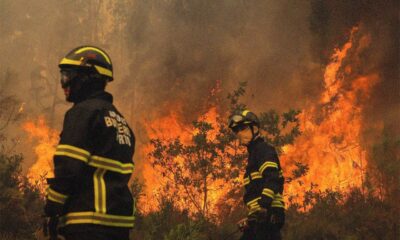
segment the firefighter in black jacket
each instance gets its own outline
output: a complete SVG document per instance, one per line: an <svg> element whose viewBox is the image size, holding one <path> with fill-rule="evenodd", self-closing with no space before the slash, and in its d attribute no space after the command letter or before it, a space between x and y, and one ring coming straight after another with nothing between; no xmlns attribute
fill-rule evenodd
<svg viewBox="0 0 400 240"><path fill-rule="evenodd" d="M58 231L69 240L100 240L129 239L129 229L133 227L134 217L134 201L127 185L134 167L132 160L135 142L134 134L123 117L112 103L113 96L105 91L106 83L113 80L112 64L109 56L101 49L91 46L83 46L74 49L63 58L59 64L61 75L61 84L66 96L66 100L75 104L66 112L60 140L54 155L54 178L48 180L47 199L44 213L53 220L50 225L54 226L54 219L58 219Z"/></svg>
<svg viewBox="0 0 400 240"><path fill-rule="evenodd" d="M284 224L285 216L284 211L283 190L284 180L278 156L274 148L265 142L259 132L259 121L256 115L248 110L238 111L231 115L229 119L229 126L237 136L241 144L247 146L248 152L248 161L244 177L244 189L245 187L244 201L248 208L248 216L239 222L239 228L244 232L240 240L270 240L281 239L280 230Z"/></svg>

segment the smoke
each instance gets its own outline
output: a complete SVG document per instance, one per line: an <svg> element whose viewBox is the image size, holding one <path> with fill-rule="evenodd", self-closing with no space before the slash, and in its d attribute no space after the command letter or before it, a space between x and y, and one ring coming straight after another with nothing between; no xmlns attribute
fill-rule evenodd
<svg viewBox="0 0 400 240"><path fill-rule="evenodd" d="M309 7L307 2L278 1L209 1L138 1L134 6L135 12L128 21L128 48L133 48L130 67L132 80L136 87L137 107L148 106L159 111L159 106L170 106L174 101L185 102L182 111L190 116L192 112L200 111L216 81L220 81L224 92L231 90L241 81L248 81L248 91L253 95L246 100L250 106L259 110L271 107L279 107L299 106L301 96L311 94L308 87L303 87L298 76L310 71L309 46L309 34L307 20Z"/></svg>
<svg viewBox="0 0 400 240"><path fill-rule="evenodd" d="M173 111L179 112L186 124L195 119L196 114L206 110L211 89L219 83L223 97L243 81L248 81L247 95L243 99L256 113L272 108L282 111L291 108L301 109L309 102L315 101L323 87L323 70L334 47L340 46L345 40L350 29L355 25L362 25L363 32L371 35L371 45L362 60L361 72L378 72L381 78L379 85L375 87L365 113L365 126L372 126L382 121L392 125L399 116L399 86L398 1L331 1L315 0L305 1L239 0L235 1L191 0L113 1L109 0L39 1L2 0L0 4L0 51L2 55L0 62L1 75L8 69L14 73L13 83L7 86L8 94L17 96L22 102L26 102L26 116L44 114L54 128L61 129L63 114L70 105L63 103L63 96L58 83L58 61L71 49L80 45L93 44L106 50L112 58L115 71L115 81L110 83L109 90L114 94L117 106L133 126L140 144L148 143L143 124ZM136 155L137 162L143 161L143 156Z"/></svg>
<svg viewBox="0 0 400 240"><path fill-rule="evenodd" d="M264 111L270 108L281 110L291 108L300 108L305 104L307 97L314 97L322 86L320 79L310 78L321 67L310 58L310 34L308 26L309 3L302 1L221 1L203 0L181 1L173 0L171 1L136 1L132 6L132 12L127 15L125 42L130 74L116 88L118 92L125 94L125 99L131 103L131 121L136 123L135 128L140 144L147 144L148 140L144 125L147 121L151 121L171 112L177 112L181 122L187 124L196 119L199 113L204 113L209 107L208 99L212 88L220 84L222 101L228 93L237 87L239 82L248 81L247 95L243 99L250 108L257 112ZM141 166L146 160L146 156L139 156L138 172L142 171Z"/></svg>
<svg viewBox="0 0 400 240"><path fill-rule="evenodd" d="M105 34L107 29L97 28L98 15L102 12L100 1L50 1L40 0L35 2L0 0L0 52L2 56L0 60L0 72L2 93L1 97L13 96L18 100L20 105L24 106L23 112L25 119L36 120L38 116L45 116L47 124L59 131L61 131L64 114L71 105L66 103L59 84L58 62L71 49L79 45L90 44L106 47L105 40ZM22 122L15 122L14 126L9 126L5 131L8 139L11 139L11 148L17 152L21 152L25 154L24 167L32 165L36 160L33 151L32 143L27 138L21 127Z"/></svg>

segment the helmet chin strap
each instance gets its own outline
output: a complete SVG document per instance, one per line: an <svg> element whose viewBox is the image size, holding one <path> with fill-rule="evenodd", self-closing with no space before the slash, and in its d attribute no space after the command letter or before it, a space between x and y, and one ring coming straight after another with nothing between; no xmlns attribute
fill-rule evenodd
<svg viewBox="0 0 400 240"><path fill-rule="evenodd" d="M66 99L70 102L76 103L81 101L84 97L84 86L87 81L86 76L81 75L78 75L73 78L74 79L69 80L71 81L69 85L70 89L70 94L69 99Z"/></svg>
<svg viewBox="0 0 400 240"><path fill-rule="evenodd" d="M249 141L252 142L258 138L259 136L259 131L257 127L257 132L254 131L254 126L252 125L251 124L250 129L252 133L252 139Z"/></svg>
<svg viewBox="0 0 400 240"><path fill-rule="evenodd" d="M104 90L105 84L103 85L94 79L92 79L90 75L86 74L80 74L74 79L73 79L70 85L71 93L71 97L67 100L74 103L76 103L80 102L86 99L91 95L96 92Z"/></svg>

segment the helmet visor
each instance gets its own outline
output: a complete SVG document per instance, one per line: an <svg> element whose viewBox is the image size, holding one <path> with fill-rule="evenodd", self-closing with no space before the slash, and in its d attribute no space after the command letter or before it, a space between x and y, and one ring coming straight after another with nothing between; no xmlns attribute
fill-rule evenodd
<svg viewBox="0 0 400 240"><path fill-rule="evenodd" d="M229 119L228 127L229 126L233 131L233 128L238 127L236 126L242 125L243 121L245 120L243 116L239 115L235 115L233 116Z"/></svg>
<svg viewBox="0 0 400 240"><path fill-rule="evenodd" d="M61 79L60 80L62 88L66 88L70 86L73 79L74 79L78 76L78 72L74 69L61 69L60 72Z"/></svg>
<svg viewBox="0 0 400 240"><path fill-rule="evenodd" d="M241 131L242 131L248 127L248 125L242 124L238 124L240 125L236 125L236 126L231 128L234 133L236 134L240 132Z"/></svg>

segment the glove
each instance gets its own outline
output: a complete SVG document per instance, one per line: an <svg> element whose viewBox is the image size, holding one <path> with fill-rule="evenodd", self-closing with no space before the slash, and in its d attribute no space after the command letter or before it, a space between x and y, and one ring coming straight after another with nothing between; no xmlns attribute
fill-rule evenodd
<svg viewBox="0 0 400 240"><path fill-rule="evenodd" d="M271 223L278 227L279 229L282 228L285 222L285 216L282 212L281 214L277 213L273 213L270 218L270 223Z"/></svg>
<svg viewBox="0 0 400 240"><path fill-rule="evenodd" d="M263 222L267 221L267 209L263 208L260 208L262 209L256 211L252 213L248 216L248 222Z"/></svg>
<svg viewBox="0 0 400 240"><path fill-rule="evenodd" d="M49 236L49 240L58 240L58 228L57 230L59 218L56 216L54 217L46 217L44 222L43 231L45 237Z"/></svg>
<svg viewBox="0 0 400 240"><path fill-rule="evenodd" d="M252 213L247 217L243 219L240 220L237 224L240 231L243 232L248 229L249 229L252 224L260 222L265 222L267 219L267 210L263 208L261 208L261 209L257 211Z"/></svg>
<svg viewBox="0 0 400 240"><path fill-rule="evenodd" d="M48 225L50 237L50 240L57 240L58 238L58 230L57 228L59 219L57 218L59 217L51 217L49 220Z"/></svg>
<svg viewBox="0 0 400 240"><path fill-rule="evenodd" d="M46 202L44 209L45 216L50 217L60 216L62 214L63 210L63 205L59 203L51 201L47 199Z"/></svg>
<svg viewBox="0 0 400 240"><path fill-rule="evenodd" d="M243 232L249 228L248 222L248 218L244 218L240 220L237 224L238 227L241 232Z"/></svg>
<svg viewBox="0 0 400 240"><path fill-rule="evenodd" d="M43 225L43 232L46 237L49 236L50 238L48 239L53 240L57 240L58 238L58 232L57 228L58 222L58 217L62 214L63 210L63 205L59 203L51 201L47 199L44 208L45 215L45 219Z"/></svg>

